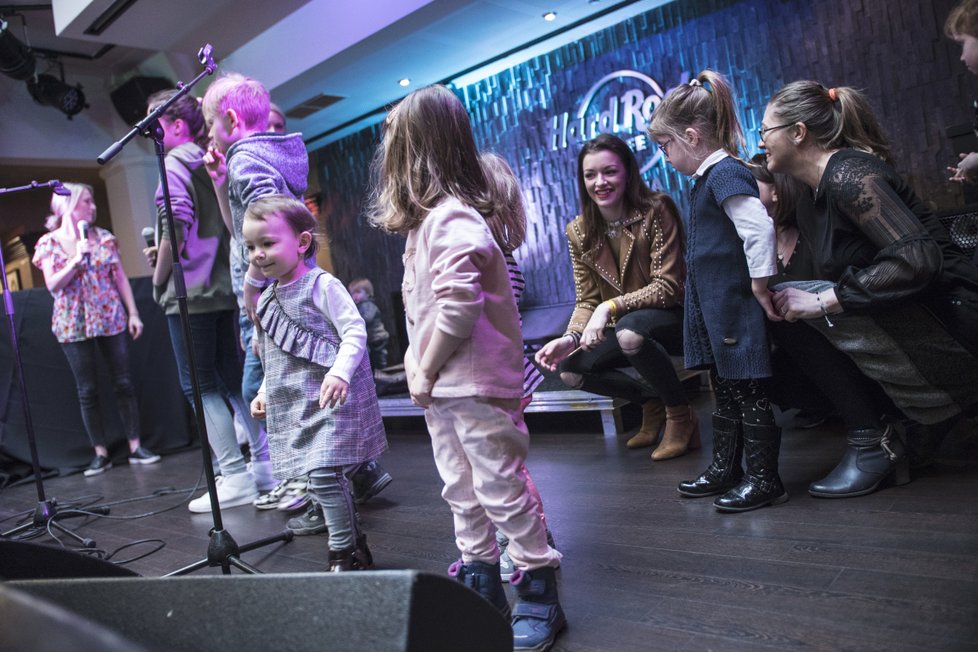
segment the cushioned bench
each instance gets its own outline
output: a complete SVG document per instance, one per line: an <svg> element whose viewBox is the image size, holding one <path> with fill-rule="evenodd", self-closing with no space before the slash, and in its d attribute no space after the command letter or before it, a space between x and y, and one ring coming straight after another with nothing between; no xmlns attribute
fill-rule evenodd
<svg viewBox="0 0 978 652"><path fill-rule="evenodd" d="M533 400L526 409L527 413L582 411L597 412L600 418L602 432L607 437L614 437L622 433L621 407L628 402L565 387L554 374L545 374L547 378L534 393ZM563 333L574 307L573 302L548 306L534 307L521 310L523 322L522 329L525 354L532 359L533 354L549 341ZM406 393L380 397L381 414L386 417L423 416L423 409L413 404ZM699 377L701 372L684 370L682 357L672 357L673 363L683 382ZM634 369L629 368L621 370L637 379L638 375Z"/></svg>

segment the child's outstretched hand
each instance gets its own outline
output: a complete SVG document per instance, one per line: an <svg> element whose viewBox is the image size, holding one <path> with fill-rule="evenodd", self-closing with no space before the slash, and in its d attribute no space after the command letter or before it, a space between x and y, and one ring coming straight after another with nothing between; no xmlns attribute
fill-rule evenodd
<svg viewBox="0 0 978 652"><path fill-rule="evenodd" d="M949 180L957 182L970 183L978 182L978 153L959 154L959 162L957 166L949 167L947 169L950 174Z"/></svg>
<svg viewBox="0 0 978 652"><path fill-rule="evenodd" d="M327 407L334 408L338 405L342 405L346 402L349 386L347 382L337 376L327 375L324 379L321 387L319 404L321 409Z"/></svg>
<svg viewBox="0 0 978 652"><path fill-rule="evenodd" d="M256 419L263 420L266 418L266 407L265 392L259 392L251 403L250 408L252 417Z"/></svg>

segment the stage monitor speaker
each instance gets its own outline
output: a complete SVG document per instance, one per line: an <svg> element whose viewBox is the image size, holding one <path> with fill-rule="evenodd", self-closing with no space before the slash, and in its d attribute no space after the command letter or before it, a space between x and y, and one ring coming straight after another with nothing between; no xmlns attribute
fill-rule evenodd
<svg viewBox="0 0 978 652"><path fill-rule="evenodd" d="M143 652L146 648L122 637L113 631L50 601L13 588L8 584L0 584L0 650L32 652L63 652L67 650L74 652ZM112 609L115 605L103 605L107 609Z"/></svg>
<svg viewBox="0 0 978 652"><path fill-rule="evenodd" d="M53 546L0 539L0 580L62 579L108 577L139 577L137 573L122 566L84 554Z"/></svg>
<svg viewBox="0 0 978 652"><path fill-rule="evenodd" d="M120 117L129 125L133 125L146 116L148 98L156 92L174 88L174 83L168 79L162 77L142 76L134 76L110 93L111 100Z"/></svg>
<svg viewBox="0 0 978 652"><path fill-rule="evenodd" d="M513 650L512 627L494 607L476 593L450 578L416 571L375 571L370 572L205 576L195 577L17 581L6 583L8 587L51 602L151 650L202 650L229 649L237 652L277 650L328 650L332 652L492 652Z"/></svg>

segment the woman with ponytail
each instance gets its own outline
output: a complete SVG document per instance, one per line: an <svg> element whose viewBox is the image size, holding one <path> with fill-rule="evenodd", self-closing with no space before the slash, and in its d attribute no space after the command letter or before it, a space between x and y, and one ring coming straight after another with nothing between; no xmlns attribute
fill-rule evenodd
<svg viewBox="0 0 978 652"><path fill-rule="evenodd" d="M826 88L811 80L787 84L770 99L761 126L761 146L766 149L768 170L796 177L811 189L799 198L797 217L801 238L812 246L814 281L777 286L773 304L786 320L772 328L777 344L786 349L832 402L848 429L849 450L829 476L809 486L811 495L828 498L858 496L876 491L889 477L901 484L909 481L908 461L924 462L963 411L978 402L978 270L952 242L940 222L892 167L889 146L866 98L853 87ZM902 434L893 427L894 416L908 427L909 461Z"/></svg>

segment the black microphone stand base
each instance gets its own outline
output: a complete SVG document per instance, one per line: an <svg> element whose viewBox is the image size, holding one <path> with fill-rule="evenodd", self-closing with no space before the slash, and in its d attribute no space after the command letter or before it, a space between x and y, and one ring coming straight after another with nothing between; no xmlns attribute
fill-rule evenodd
<svg viewBox="0 0 978 652"><path fill-rule="evenodd" d="M35 509L31 520L6 532L0 533L0 538L8 538L30 539L48 533L53 529L72 538L86 548L95 548L97 543L92 539L81 536L66 527L56 520L58 513L55 499L40 500ZM72 513L67 516L79 516L84 515Z"/></svg>
<svg viewBox="0 0 978 652"><path fill-rule="evenodd" d="M208 567L221 567L224 574L229 574L232 566L248 574L260 574L261 571L240 559L240 554L246 552L278 542L291 542L295 535L291 530L286 530L280 534L252 542L243 546L239 546L227 530L219 530L211 529L207 554L207 558L167 574L162 577L181 576Z"/></svg>

